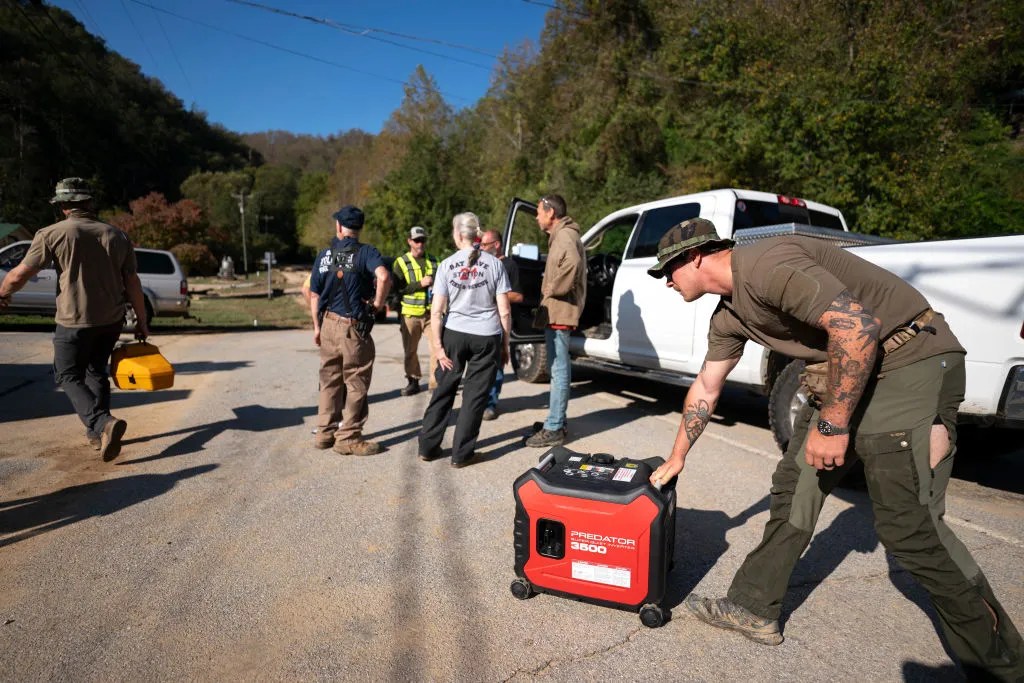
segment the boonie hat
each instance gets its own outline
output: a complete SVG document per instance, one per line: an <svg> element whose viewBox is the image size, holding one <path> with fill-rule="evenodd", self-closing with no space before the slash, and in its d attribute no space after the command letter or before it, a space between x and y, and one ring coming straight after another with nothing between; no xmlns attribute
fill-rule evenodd
<svg viewBox="0 0 1024 683"><path fill-rule="evenodd" d="M419 226L415 226L411 228L409 235L409 239L414 239L421 238L426 239L427 235L425 228Z"/></svg>
<svg viewBox="0 0 1024 683"><path fill-rule="evenodd" d="M93 198L93 190L85 179L78 177L70 177L62 180L57 183L55 189L55 195L50 201L51 204L55 204L67 202L76 202L89 200Z"/></svg>
<svg viewBox="0 0 1024 683"><path fill-rule="evenodd" d="M341 225L351 230L358 230L362 229L364 222L364 215L363 211L353 205L345 205L331 216Z"/></svg>
<svg viewBox="0 0 1024 683"><path fill-rule="evenodd" d="M658 262L646 272L654 278L660 278L664 276L664 269L669 263L694 248L709 243L718 243L728 247L734 246L735 242L730 239L719 237L712 222L702 218L695 218L685 220L669 229L659 242L657 254Z"/></svg>

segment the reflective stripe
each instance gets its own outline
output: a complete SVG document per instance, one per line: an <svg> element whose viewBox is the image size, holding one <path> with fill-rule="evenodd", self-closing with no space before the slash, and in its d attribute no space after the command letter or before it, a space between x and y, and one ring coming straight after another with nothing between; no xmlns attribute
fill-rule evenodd
<svg viewBox="0 0 1024 683"><path fill-rule="evenodd" d="M418 282L426 275L433 275L436 263L428 256L424 256L426 263L426 274L421 270L421 266L408 253L401 256L397 261L403 276L407 283ZM412 293L403 295L402 300L401 314L408 316L424 316L429 308L427 301L427 293L425 289Z"/></svg>

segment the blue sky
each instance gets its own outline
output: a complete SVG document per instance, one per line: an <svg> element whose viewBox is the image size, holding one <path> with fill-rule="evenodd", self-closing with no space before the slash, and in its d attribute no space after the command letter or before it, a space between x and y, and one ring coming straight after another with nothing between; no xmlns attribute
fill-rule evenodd
<svg viewBox="0 0 1024 683"><path fill-rule="evenodd" d="M537 44L550 3L545 0L485 0L476 2L445 0L52 0L48 3L69 11L109 48L139 65L145 75L157 78L186 105L206 112L209 120L241 133L275 129L326 136L356 127L376 134L403 98L402 86L420 63L435 78L448 103L457 109L472 105L487 91L497 55L528 40ZM345 30L243 4L249 2L344 25Z"/></svg>

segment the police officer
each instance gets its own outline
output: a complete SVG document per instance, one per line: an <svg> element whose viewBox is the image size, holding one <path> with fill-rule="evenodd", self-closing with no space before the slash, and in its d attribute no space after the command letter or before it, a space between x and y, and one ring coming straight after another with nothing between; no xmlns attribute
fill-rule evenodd
<svg viewBox="0 0 1024 683"><path fill-rule="evenodd" d="M410 231L408 239L409 251L395 260L393 268L396 286L402 294L400 317L401 333L404 352L404 368L408 384L399 391L403 397L417 394L420 390L421 369L418 354L418 345L422 337L427 338L430 349L430 372L427 384L432 391L437 385L434 373L436 362L433 347L429 342L430 316L430 293L438 263L437 259L424 253L427 234L423 227L413 226Z"/></svg>
<svg viewBox="0 0 1024 683"><path fill-rule="evenodd" d="M375 355L375 346L368 329L375 313L383 308L390 284L388 269L379 251L373 246L359 243L358 238L364 223L364 214L359 208L346 204L334 214L336 233L330 247L322 251L316 259L310 282L310 307L314 328L314 341L320 349L320 384L318 426L314 444L319 449L333 448L336 453L347 455L373 455L382 451L380 444L362 439L362 430L368 417L368 395Z"/></svg>
<svg viewBox="0 0 1024 683"><path fill-rule="evenodd" d="M83 178L72 177L60 181L50 202L59 208L66 219L37 231L23 261L7 275L0 287L0 309L7 306L13 293L19 290L42 269L53 263L58 273L56 325L54 337L54 379L70 400L86 429L87 440L106 462L112 460L119 454L127 423L110 415L110 392L107 369L111 351L118 340L125 321L125 296L136 313L136 336L142 340L149 335L143 293L137 271L134 247L125 232L99 220L95 214L93 191Z"/></svg>
<svg viewBox="0 0 1024 683"><path fill-rule="evenodd" d="M809 543L824 499L857 459L863 461L879 539L902 566L929 592L947 642L970 678L1019 681L1024 677L1024 644L971 555L944 522L945 490L952 470L958 407L965 395L964 351L939 312L933 312L922 295L897 276L821 239L789 236L766 239L738 247L718 237L712 222L697 217L673 227L658 243L658 263L648 271L691 302L708 293L722 297L711 319L706 361L686 396L681 424L669 460L652 474L652 482L666 481L681 471L687 454L708 423L730 370L736 366L748 339L791 357L824 365L823 382L816 389L817 400L798 413L789 447L772 478L771 511L761 543L748 556L734 578L726 598L711 599L692 594L683 603L695 616L714 626L735 630L758 643L777 646L783 639L778 623L782 601L795 563Z"/></svg>

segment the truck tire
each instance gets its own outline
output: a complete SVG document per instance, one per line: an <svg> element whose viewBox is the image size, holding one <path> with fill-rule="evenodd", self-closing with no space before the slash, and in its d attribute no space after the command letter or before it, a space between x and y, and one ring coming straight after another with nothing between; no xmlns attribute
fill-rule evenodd
<svg viewBox="0 0 1024 683"><path fill-rule="evenodd" d="M125 318L123 330L127 332L129 331L134 332L136 327L137 319L135 312L132 306L128 305L125 309ZM153 316L153 310L148 298L145 301L145 309L146 321L147 327L151 323Z"/></svg>
<svg viewBox="0 0 1024 683"><path fill-rule="evenodd" d="M512 351L517 362L518 368L516 372L517 378L528 383L539 383L549 380L549 375L547 366L546 345L543 341L534 343L516 344L512 346Z"/></svg>
<svg viewBox="0 0 1024 683"><path fill-rule="evenodd" d="M773 383L769 398L769 423L774 438L781 451L785 452L793 433L793 426L795 415L807 402L807 395L800 385L800 377L805 365L804 361L798 360L792 360L783 369Z"/></svg>

